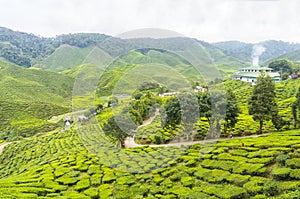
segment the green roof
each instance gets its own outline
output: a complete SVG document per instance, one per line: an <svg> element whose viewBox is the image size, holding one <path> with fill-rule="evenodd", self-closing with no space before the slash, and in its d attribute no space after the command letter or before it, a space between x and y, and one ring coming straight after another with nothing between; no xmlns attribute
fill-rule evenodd
<svg viewBox="0 0 300 199"><path fill-rule="evenodd" d="M254 66L249 66L251 67L247 67L240 69L243 70L274 70L271 68L266 67Z"/></svg>

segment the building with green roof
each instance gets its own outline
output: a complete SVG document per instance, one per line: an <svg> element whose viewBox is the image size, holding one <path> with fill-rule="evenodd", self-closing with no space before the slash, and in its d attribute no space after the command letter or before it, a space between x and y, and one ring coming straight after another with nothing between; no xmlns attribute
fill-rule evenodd
<svg viewBox="0 0 300 199"><path fill-rule="evenodd" d="M261 74L259 73L264 72L274 79L275 82L279 82L281 81L281 77L279 73L277 72L273 72L273 69L265 67L256 66L252 66L250 67L242 68L241 70L235 73L234 74L232 78L235 80L241 80L239 81L249 82L253 84L255 84L257 77Z"/></svg>

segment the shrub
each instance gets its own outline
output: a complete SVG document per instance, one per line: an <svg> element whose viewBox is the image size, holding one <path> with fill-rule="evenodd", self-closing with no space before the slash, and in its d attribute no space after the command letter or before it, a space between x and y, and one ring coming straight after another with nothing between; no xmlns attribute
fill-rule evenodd
<svg viewBox="0 0 300 199"><path fill-rule="evenodd" d="M68 177L64 175L64 176L61 177L55 180L58 182L66 185L71 185L75 184L78 180L79 179L75 178Z"/></svg>
<svg viewBox="0 0 300 199"><path fill-rule="evenodd" d="M292 178L300 180L300 169L293 169L290 173L290 177L292 177Z"/></svg>
<svg viewBox="0 0 300 199"><path fill-rule="evenodd" d="M207 187L204 191L204 192L212 195L212 194L217 196L221 198L232 199L242 198L246 198L247 197L247 193L246 190L240 187L238 187L230 185L213 185L209 187Z"/></svg>
<svg viewBox="0 0 300 199"><path fill-rule="evenodd" d="M111 185L106 184L102 184L104 185L101 185L98 187L99 193L100 198L103 199L110 198L108 197L112 196L113 192L111 187L109 186Z"/></svg>
<svg viewBox="0 0 300 199"><path fill-rule="evenodd" d="M186 187L182 187L177 185L178 186L174 186L173 188L166 190L166 193L169 194L171 193L176 195L180 198L186 198L192 193L191 189L190 189Z"/></svg>
<svg viewBox="0 0 300 199"><path fill-rule="evenodd" d="M292 158L294 159L290 159L286 160L286 165L291 167L294 168L300 168L300 158Z"/></svg>
<svg viewBox="0 0 300 199"><path fill-rule="evenodd" d="M92 175L90 179L91 183L91 185L100 185L101 183L102 174L96 174Z"/></svg>
<svg viewBox="0 0 300 199"><path fill-rule="evenodd" d="M85 179L80 179L82 180L78 181L74 188L74 190L79 191L84 190L82 189L86 189L90 186L90 182L89 178L83 178Z"/></svg>
<svg viewBox="0 0 300 199"><path fill-rule="evenodd" d="M60 185L60 184L56 182L51 180L46 180L48 181L43 181L44 185L45 188L49 188L54 190L57 191L63 191L67 190L68 187L63 185Z"/></svg>
<svg viewBox="0 0 300 199"><path fill-rule="evenodd" d="M274 159L275 158L272 157L268 158L252 158L247 160L247 162L252 163L258 163L268 165L272 163Z"/></svg>
<svg viewBox="0 0 300 199"><path fill-rule="evenodd" d="M70 168L62 167L58 167L56 168L54 173L55 177L59 177L65 174L66 173L70 172L72 170Z"/></svg>
<svg viewBox="0 0 300 199"><path fill-rule="evenodd" d="M283 199L299 199L300 197L300 191L298 190L295 191L287 193L285 193L279 196L278 198Z"/></svg>
<svg viewBox="0 0 300 199"><path fill-rule="evenodd" d="M260 181L256 180L252 181L250 181L244 184L243 187L244 188L248 191L249 194L253 196L257 194L262 194L263 192L263 187L264 183Z"/></svg>
<svg viewBox="0 0 300 199"><path fill-rule="evenodd" d="M279 190L278 189L277 182L271 181L266 181L263 188L264 194L266 194L268 196L273 196L277 195Z"/></svg>
<svg viewBox="0 0 300 199"><path fill-rule="evenodd" d="M290 158L290 156L285 154L281 155L280 155L276 157L276 163L277 161L280 165L284 165L286 160Z"/></svg>
<svg viewBox="0 0 300 199"><path fill-rule="evenodd" d="M211 170L204 168L199 168L197 172L194 173L194 177L195 176L199 179L204 179L205 176L210 175L211 171Z"/></svg>
<svg viewBox="0 0 300 199"><path fill-rule="evenodd" d="M249 175L232 174L231 174L227 179L229 182L239 186L243 185L248 182L248 181L251 176Z"/></svg>
<svg viewBox="0 0 300 199"><path fill-rule="evenodd" d="M76 191L67 191L63 193L63 196L67 196L65 197L70 198L74 199L72 198L77 199L89 199L89 197L84 195L84 194L79 193Z"/></svg>
<svg viewBox="0 0 300 199"><path fill-rule="evenodd" d="M159 184L164 181L164 178L159 175L155 174L153 177L153 181L157 184Z"/></svg>
<svg viewBox="0 0 300 199"><path fill-rule="evenodd" d="M286 179L288 178L291 171L291 169L289 168L275 168L274 170L273 168L272 175L275 179Z"/></svg>
<svg viewBox="0 0 300 199"><path fill-rule="evenodd" d="M123 177L118 177L117 180L117 184L124 185L131 185L135 183L136 181L136 179L132 176L121 176Z"/></svg>
<svg viewBox="0 0 300 199"><path fill-rule="evenodd" d="M181 179L181 181L182 185L186 187L190 187L193 183L194 181L192 177L188 176L183 176Z"/></svg>
<svg viewBox="0 0 300 199"><path fill-rule="evenodd" d="M292 190L294 191L299 189L300 187L300 182L298 181L288 181L284 182L280 182L278 185L278 190L279 188L280 192L284 192L288 190Z"/></svg>
<svg viewBox="0 0 300 199"><path fill-rule="evenodd" d="M105 183L111 183L116 180L116 177L113 172L108 172L106 173L105 173L102 179L102 182Z"/></svg>
<svg viewBox="0 0 300 199"><path fill-rule="evenodd" d="M98 189L93 187L89 188L88 189L84 191L84 194L88 196L93 199L99 198L98 197Z"/></svg>

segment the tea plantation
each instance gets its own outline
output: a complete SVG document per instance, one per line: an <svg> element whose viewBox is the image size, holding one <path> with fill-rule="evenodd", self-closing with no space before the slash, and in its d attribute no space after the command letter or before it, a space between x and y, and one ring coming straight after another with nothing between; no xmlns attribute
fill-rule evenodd
<svg viewBox="0 0 300 199"><path fill-rule="evenodd" d="M294 130L275 133L257 138L232 139L215 143L199 144L186 147L176 147L154 148L144 147L129 149L122 149L115 147L104 135L98 125L88 124L65 131L58 129L40 136L34 136L6 146L0 157L0 198L125 198L239 198L300 198L300 130Z"/></svg>

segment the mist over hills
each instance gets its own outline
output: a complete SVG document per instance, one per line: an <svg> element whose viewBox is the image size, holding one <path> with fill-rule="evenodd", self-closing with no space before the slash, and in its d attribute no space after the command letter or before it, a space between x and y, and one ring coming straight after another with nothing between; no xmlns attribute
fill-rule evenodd
<svg viewBox="0 0 300 199"><path fill-rule="evenodd" d="M300 49L300 44L298 43L290 43L281 41L271 40L266 40L268 41L263 41L255 44L236 41L229 41L213 43L211 44L221 49L226 55L235 57L243 61L248 62L252 60L252 54L253 48L255 45L259 45L264 47L265 49L263 53L262 53L260 57L261 63L280 56L281 55L295 51Z"/></svg>
<svg viewBox="0 0 300 199"><path fill-rule="evenodd" d="M277 41L271 40L260 42L256 44L236 41L227 41L214 43L210 43L195 39L179 37L175 38L166 38L160 39L146 38L124 39L118 38L103 34L91 33L81 33L61 35L51 38L46 38L22 32L14 31L0 26L0 56L8 61L21 66L28 67L34 66L40 68L51 70L59 72L85 63L93 63L89 60L85 60L88 54L96 47L104 53L107 59L114 58L118 56L123 55L134 49L149 48L166 49L170 51L179 51L195 43L202 46L209 55L212 61L219 68L225 70L236 70L246 65L251 63L253 50L253 45L262 45L266 50L261 54L260 59L261 63L277 57L300 49L300 44L296 43L289 43L281 41Z"/></svg>

